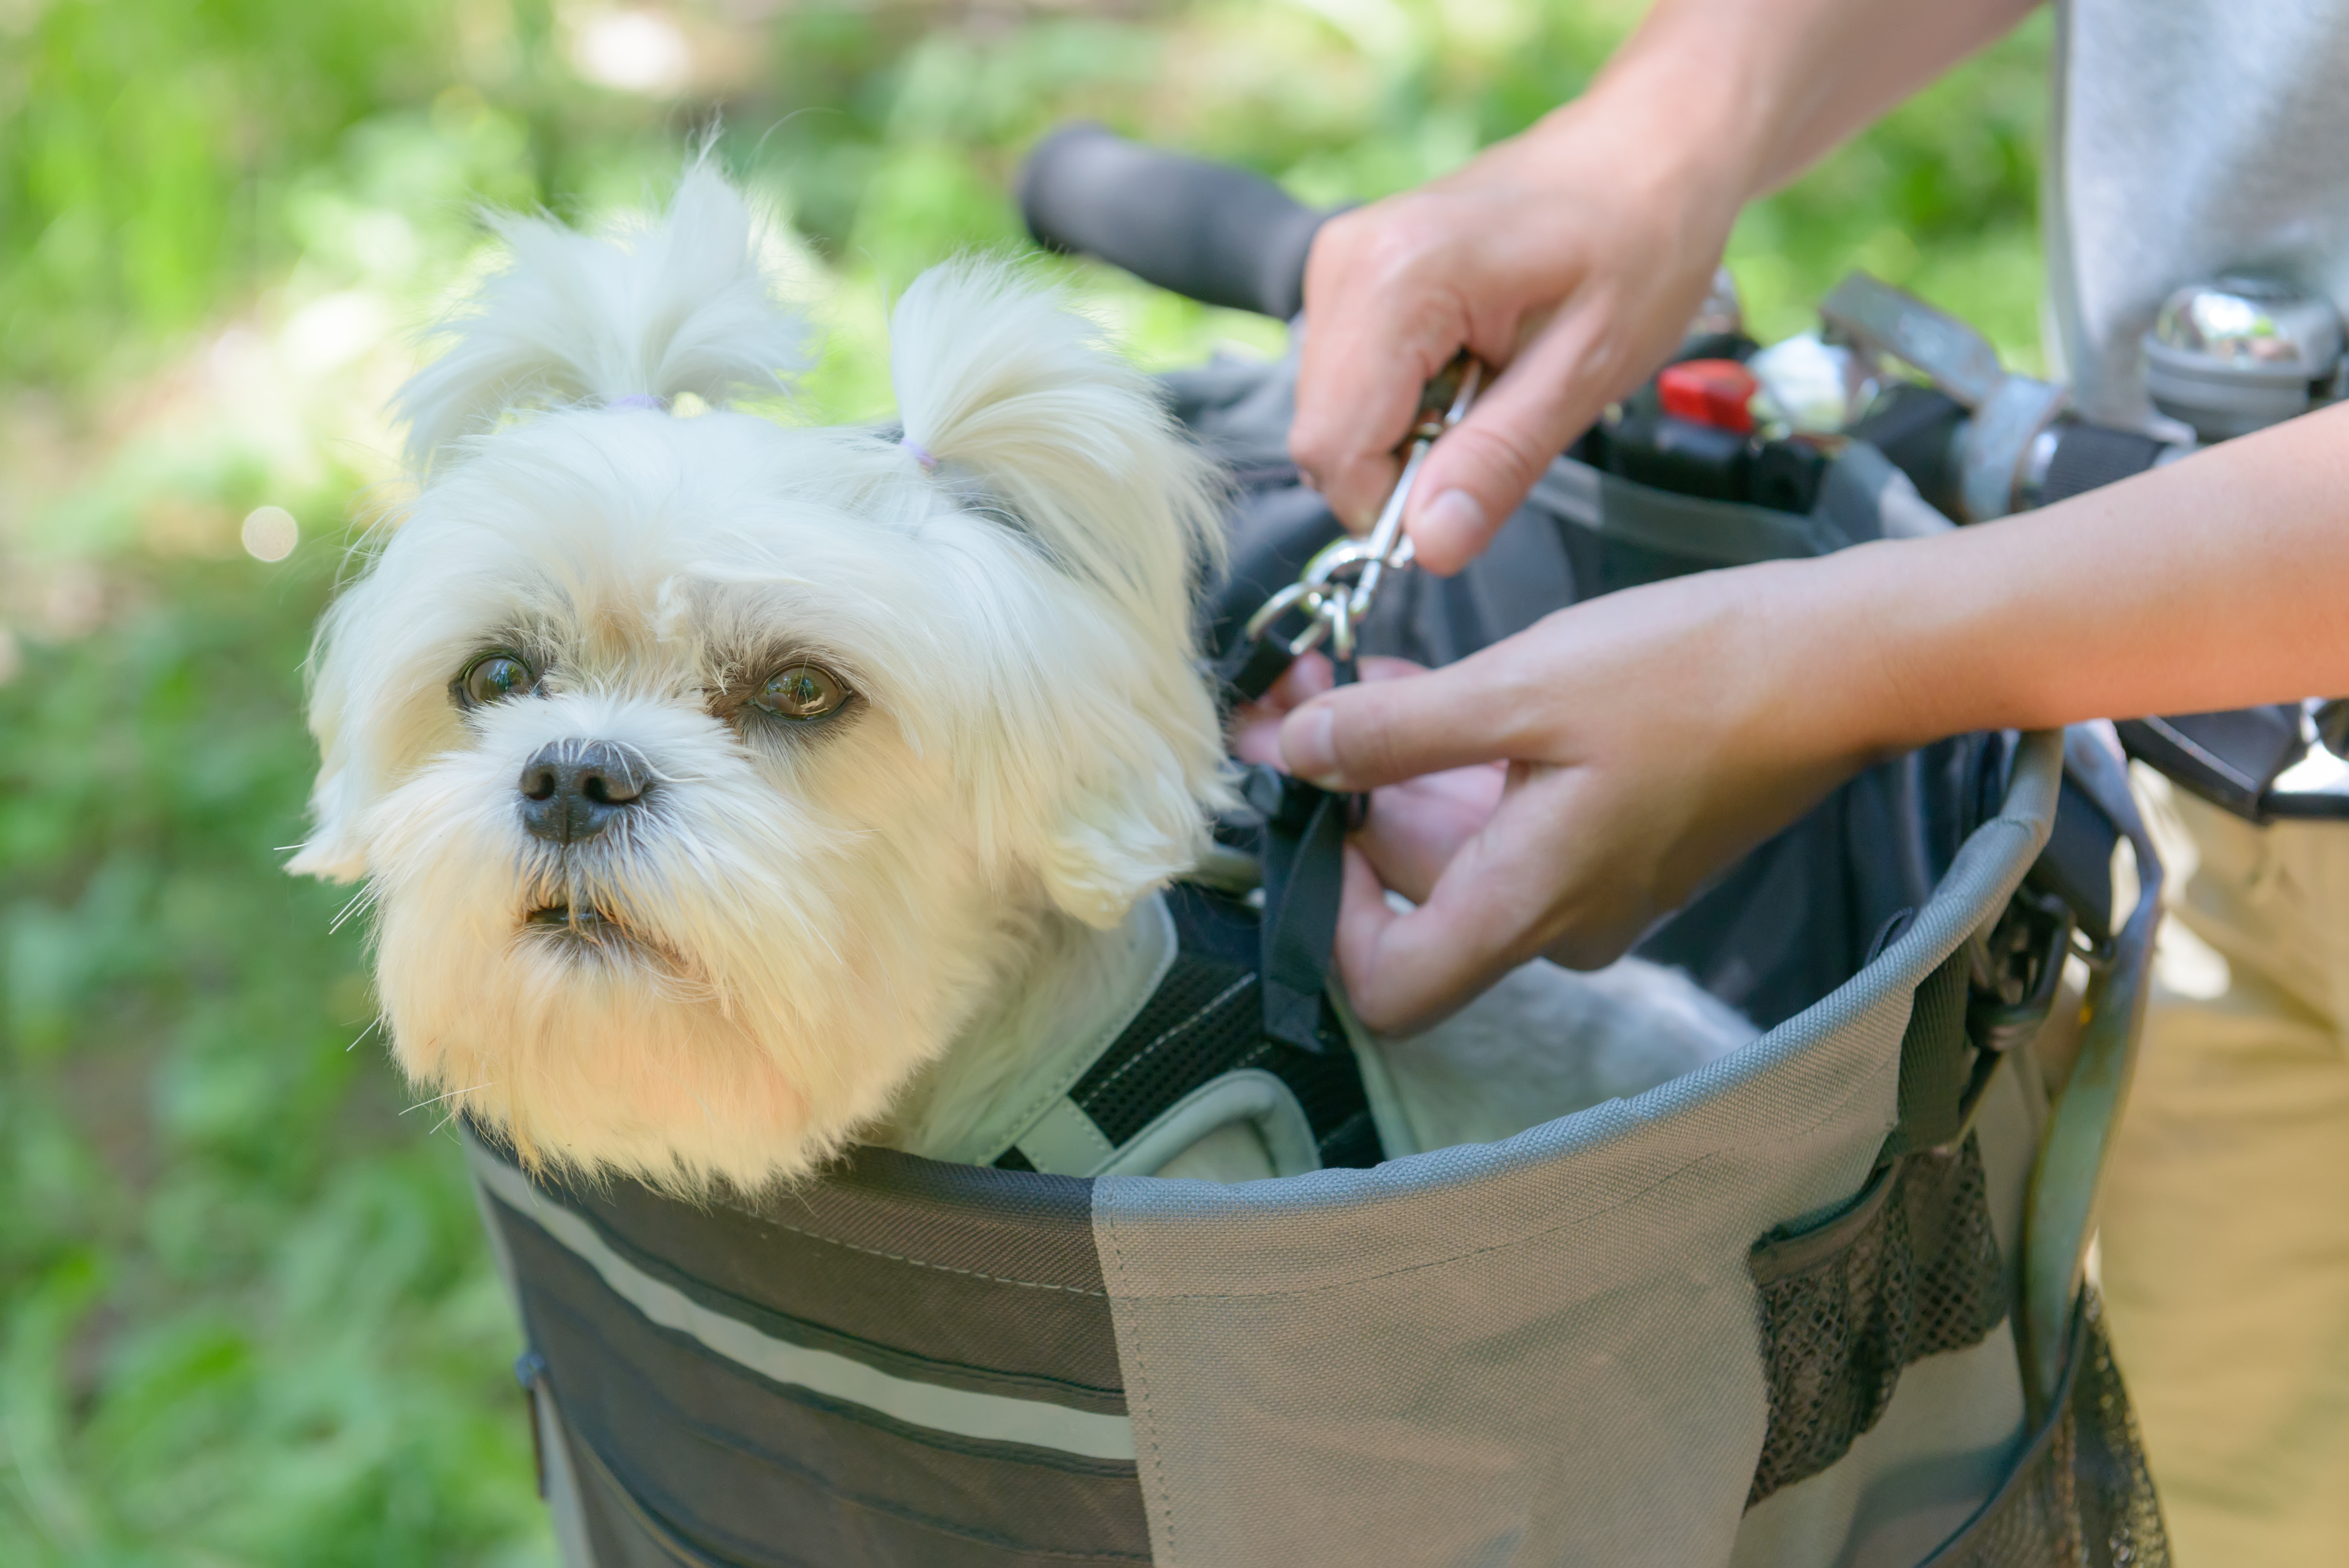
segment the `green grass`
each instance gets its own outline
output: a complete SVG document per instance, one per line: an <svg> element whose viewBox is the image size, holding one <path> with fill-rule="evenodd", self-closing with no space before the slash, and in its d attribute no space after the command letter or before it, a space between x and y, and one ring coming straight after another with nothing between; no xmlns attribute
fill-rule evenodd
<svg viewBox="0 0 2349 1568"><path fill-rule="evenodd" d="M1004 190L1024 146L1071 114L1264 170L1320 202L1377 195L1436 173L1579 89L1634 14L1617 0L1568 7L1526 0L1216 0L1033 10L885 5L676 9L701 74L654 96L583 81L578 8L523 1L20 0L0 6L0 1563L457 1564L549 1560L510 1362L517 1348L450 1143L409 1099L373 1036L361 931L334 925L343 894L283 876L313 761L298 719L301 658L354 519L383 502L390 440L375 410L410 359L408 335L479 259L474 202L539 202L570 214L657 193L695 137L718 122L721 155L791 221L803 296L835 336L806 396L827 417L867 417L887 406L874 351L886 297L928 263L962 248L1019 244ZM2018 361L2036 363L2033 186L2047 40L2044 18L1745 218L1731 254L1765 337L1807 326L1811 304L1848 266L1862 264L1971 315ZM1067 268L1080 292L1153 365L1278 342L1270 325L1180 302L1092 266ZM295 511L305 537L290 560L264 566L238 550L237 521L264 502Z"/></svg>

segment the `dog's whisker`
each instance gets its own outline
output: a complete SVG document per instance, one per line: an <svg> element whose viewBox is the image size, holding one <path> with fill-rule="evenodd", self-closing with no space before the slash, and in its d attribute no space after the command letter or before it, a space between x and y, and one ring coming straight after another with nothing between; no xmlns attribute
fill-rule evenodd
<svg viewBox="0 0 2349 1568"><path fill-rule="evenodd" d="M350 919L372 906L379 896L377 885L371 881L353 897L331 920L327 929L330 935L337 933Z"/></svg>
<svg viewBox="0 0 2349 1568"><path fill-rule="evenodd" d="M425 1108L454 1096L469 1094L480 1089L495 1086L495 1079L449 1091L427 1100L417 1102L398 1114L404 1116L417 1110Z"/></svg>

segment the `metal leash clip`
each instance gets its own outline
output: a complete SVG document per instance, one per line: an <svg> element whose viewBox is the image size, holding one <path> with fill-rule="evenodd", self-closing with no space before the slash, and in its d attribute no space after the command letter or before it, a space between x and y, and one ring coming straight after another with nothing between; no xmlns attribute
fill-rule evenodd
<svg viewBox="0 0 2349 1568"><path fill-rule="evenodd" d="M1297 582L1283 587L1252 615L1244 628L1250 641L1262 641L1283 615L1295 608L1309 618L1305 628L1285 645L1289 657L1298 659L1327 641L1340 665L1351 665L1358 632L1387 573L1409 567L1415 555L1412 542L1402 531L1402 514L1422 465L1436 439L1464 419L1484 382L1484 364L1463 349L1423 390L1418 412L1409 435L1402 474L1368 536L1340 538L1314 555Z"/></svg>

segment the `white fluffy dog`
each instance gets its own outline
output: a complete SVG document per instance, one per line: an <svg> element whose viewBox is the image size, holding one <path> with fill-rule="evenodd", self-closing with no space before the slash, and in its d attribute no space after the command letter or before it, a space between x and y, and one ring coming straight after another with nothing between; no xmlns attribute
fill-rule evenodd
<svg viewBox="0 0 2349 1568"><path fill-rule="evenodd" d="M419 496L321 628L310 716L324 758L297 871L366 883L375 913L378 989L398 1060L413 1080L542 1163L698 1190L716 1179L753 1189L862 1138L954 1158L1064 1019L1131 1012L1133 913L1197 859L1226 783L1216 710L1194 664L1188 594L1216 537L1215 477L1134 371L1098 346L1092 327L996 266L961 264L924 275L894 312L891 369L905 431L792 427L725 404L773 390L801 353L802 327L769 298L750 215L721 178L692 170L663 222L600 240L530 219L501 224L512 260L448 327L454 345L402 391ZM1592 983L1537 965L1443 1032L1383 1050L1424 1143L1502 1134L1681 1071L1750 1036L1751 1029L1676 976L1625 971ZM1245 1157L1176 1168L1222 1177L1270 1173Z"/></svg>

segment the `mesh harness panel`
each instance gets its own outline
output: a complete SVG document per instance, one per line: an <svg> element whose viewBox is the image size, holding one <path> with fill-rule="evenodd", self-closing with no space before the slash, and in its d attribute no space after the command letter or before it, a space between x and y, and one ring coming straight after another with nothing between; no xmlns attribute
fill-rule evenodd
<svg viewBox="0 0 2349 1568"><path fill-rule="evenodd" d="M1381 1149L1358 1064L1326 997L1321 1000L1315 1050L1305 1050L1267 1032L1257 963L1259 920L1248 906L1193 884L1178 884L1165 895L1180 944L1172 968L1139 1013L1071 1088L1068 1096L1095 1125L1111 1145L1124 1145L1162 1111L1192 1091L1229 1072L1261 1068L1280 1080L1298 1098L1325 1167L1365 1168L1379 1163ZM1016 1147L994 1162L999 1169L1033 1169Z"/></svg>

